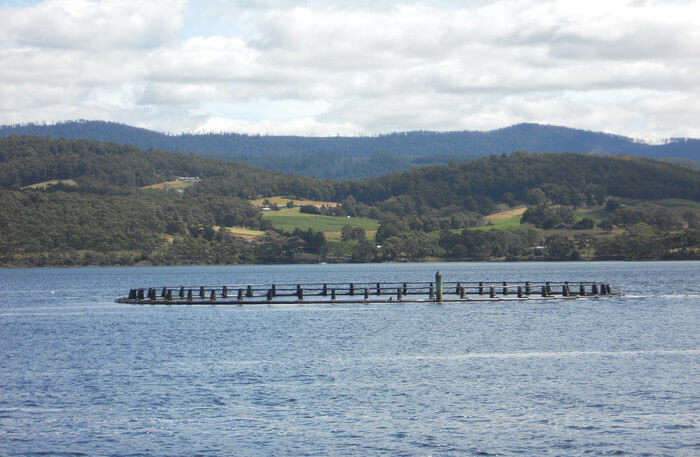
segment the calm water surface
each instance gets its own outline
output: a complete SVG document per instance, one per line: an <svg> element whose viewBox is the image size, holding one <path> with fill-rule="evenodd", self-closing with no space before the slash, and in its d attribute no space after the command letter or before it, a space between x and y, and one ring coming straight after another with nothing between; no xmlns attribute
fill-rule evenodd
<svg viewBox="0 0 700 457"><path fill-rule="evenodd" d="M0 270L0 456L298 456L641 455L700 456L700 262L658 263L568 263L345 265ZM620 298L503 303L260 306L130 306L112 302L135 286L281 282L430 280L438 268L446 281L471 280L592 280L609 282L627 294Z"/></svg>

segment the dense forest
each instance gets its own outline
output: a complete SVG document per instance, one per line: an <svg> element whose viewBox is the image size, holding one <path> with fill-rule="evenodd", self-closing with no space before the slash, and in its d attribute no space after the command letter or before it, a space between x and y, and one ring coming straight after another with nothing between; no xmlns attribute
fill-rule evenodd
<svg viewBox="0 0 700 457"><path fill-rule="evenodd" d="M314 137L245 135L232 133L210 134L185 134L171 135L115 123L99 121L73 121L50 125L29 124L25 125L0 126L0 137L26 135L55 138L87 139L135 146L142 149L152 148L192 153L253 164L259 167L293 174L336 179L359 179L378 176L422 166L468 161L480 157L520 151L535 152L567 152L606 155L631 155L667 159L697 165L700 158L700 139L674 139L666 143L657 145L642 143L622 136L554 126L533 124L520 124L492 131L425 132L421 131L396 133L369 137Z"/></svg>
<svg viewBox="0 0 700 457"><path fill-rule="evenodd" d="M35 137L10 137L0 139L0 188L17 188L52 179L73 179L79 181L81 191L105 188L112 192L133 187L139 187L160 182L178 176L196 176L232 182L236 185L230 188L237 197L248 198L263 192L288 192L298 188L313 187L314 189L323 187L323 181L271 172L244 164L206 158L191 154L175 153L154 149L144 151L132 146L123 146L113 143L61 139L51 140Z"/></svg>
<svg viewBox="0 0 700 457"><path fill-rule="evenodd" d="M575 154L525 153L491 156L464 163L425 167L372 179L343 182L281 174L249 165L195 155L91 141L29 137L0 138L0 265L212 264L341 261L395 261L437 259L461 260L612 259L677 259L700 258L700 172L652 159ZM295 206L291 199L286 210L293 224L279 222L283 211L269 201L279 196L322 202ZM514 213L506 222L498 222L493 215ZM264 200L266 213L252 201ZM343 230L325 227L344 222ZM171 181L181 186L169 188Z"/></svg>

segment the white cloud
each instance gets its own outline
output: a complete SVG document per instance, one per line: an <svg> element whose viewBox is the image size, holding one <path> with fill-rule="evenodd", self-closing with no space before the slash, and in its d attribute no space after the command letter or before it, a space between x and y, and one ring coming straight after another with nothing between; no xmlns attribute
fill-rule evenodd
<svg viewBox="0 0 700 457"><path fill-rule="evenodd" d="M445 130L498 128L516 122L539 122L602 130L646 138L700 135L696 120L700 114L700 56L700 2L596 1L539 0L366 2L307 1L230 2L221 0L174 2L52 0L25 7L0 8L0 123L65 120L78 117L114 120L169 131L235 130L239 132L322 135L375 133L419 129Z"/></svg>
<svg viewBox="0 0 700 457"><path fill-rule="evenodd" d="M20 45L48 48L83 49L102 51L106 48L147 48L157 46L176 38L183 25L182 16L185 1L155 0L140 2L113 0L90 1L86 0L49 0L38 4L22 7L8 7L0 8L0 40L14 42Z"/></svg>

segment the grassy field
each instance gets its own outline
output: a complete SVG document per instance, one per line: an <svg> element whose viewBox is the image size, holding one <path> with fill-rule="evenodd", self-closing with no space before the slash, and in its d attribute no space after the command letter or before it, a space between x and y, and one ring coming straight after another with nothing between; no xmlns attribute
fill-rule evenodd
<svg viewBox="0 0 700 457"><path fill-rule="evenodd" d="M263 236L266 232L259 230L251 229L243 227L224 227L223 229L235 236L246 240L247 241L251 241ZM217 227L214 228L217 229Z"/></svg>
<svg viewBox="0 0 700 457"><path fill-rule="evenodd" d="M525 212L528 208L526 206L522 206L498 212L485 216L484 219L488 222L495 223L500 222L506 220L510 220L521 217Z"/></svg>
<svg viewBox="0 0 700 457"><path fill-rule="evenodd" d="M523 206L491 214L484 217L487 224L483 226L470 228L470 230L511 230L520 227L522 215L528 208Z"/></svg>
<svg viewBox="0 0 700 457"><path fill-rule="evenodd" d="M371 233L375 233L379 226L378 221L374 219L358 217L351 218L343 217L318 215L301 213L299 207L293 208L286 208L276 211L268 211L263 213L263 217L271 222L275 228L290 232L296 229L306 230L310 228L315 231L321 231L328 237L340 239L340 232L345 225L349 225L365 229L369 238Z"/></svg>
<svg viewBox="0 0 700 457"><path fill-rule="evenodd" d="M171 180L173 181L168 181L154 184L142 187L141 189L150 190L171 190L184 189L189 187L199 181L193 180L188 181L178 180Z"/></svg>
<svg viewBox="0 0 700 457"><path fill-rule="evenodd" d="M342 235L341 231L329 231L324 233L324 235L329 242L338 242L342 240ZM366 239L370 240L374 240L376 237L377 230L365 230Z"/></svg>
<svg viewBox="0 0 700 457"><path fill-rule="evenodd" d="M253 206L260 207L265 207L265 200L271 205L275 204L279 207L285 207L290 201L296 206L312 205L318 207L324 206L329 207L335 207L340 204L336 202L308 200L304 199L298 199L282 196L272 196L274 197L269 197L252 200L249 201Z"/></svg>
<svg viewBox="0 0 700 457"><path fill-rule="evenodd" d="M61 180L57 180L53 179L55 180L50 180L22 187L22 189L45 189L50 186L54 185L59 184L76 187L79 185L75 180L71 179Z"/></svg>

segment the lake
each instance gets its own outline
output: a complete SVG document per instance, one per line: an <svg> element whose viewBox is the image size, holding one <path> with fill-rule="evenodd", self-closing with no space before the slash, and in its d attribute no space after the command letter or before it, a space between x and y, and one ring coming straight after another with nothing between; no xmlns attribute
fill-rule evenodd
<svg viewBox="0 0 700 457"><path fill-rule="evenodd" d="M645 262L544 263L464 263L274 266L90 268L62 269L0 269L0 456L336 456L643 455L698 456L700 450L700 262ZM626 295L602 299L482 303L397 303L377 305L182 306L146 306L115 304L113 300L135 287L189 284L215 285L280 282L430 281L439 269L446 281L605 281Z"/></svg>

